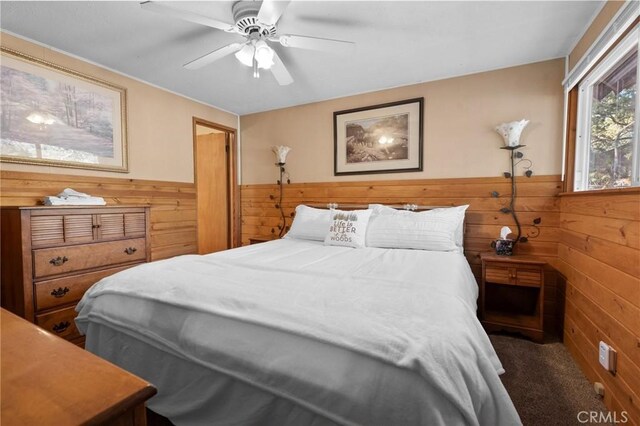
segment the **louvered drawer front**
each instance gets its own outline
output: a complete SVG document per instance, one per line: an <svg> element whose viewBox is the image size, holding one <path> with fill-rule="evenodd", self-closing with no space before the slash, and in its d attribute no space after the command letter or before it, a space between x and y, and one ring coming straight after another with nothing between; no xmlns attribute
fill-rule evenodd
<svg viewBox="0 0 640 426"><path fill-rule="evenodd" d="M76 327L74 319L77 315L74 307L68 308L40 315L36 315L36 324L53 334L68 340L80 337L81 335Z"/></svg>
<svg viewBox="0 0 640 426"><path fill-rule="evenodd" d="M38 246L62 243L64 242L64 227L63 216L59 215L57 216L45 216L33 217L31 220L31 237L33 246Z"/></svg>
<svg viewBox="0 0 640 426"><path fill-rule="evenodd" d="M539 287L541 286L541 279L542 275L540 270L523 270L519 269L517 272L517 284L522 286Z"/></svg>
<svg viewBox="0 0 640 426"><path fill-rule="evenodd" d="M39 311L79 301L82 297L85 291L95 283L105 277L128 268L130 266L125 266L99 271L39 282L35 284L36 302L36 311Z"/></svg>
<svg viewBox="0 0 640 426"><path fill-rule="evenodd" d="M501 267L487 266L485 270L485 280L488 282L506 284L511 284L515 283L515 271L513 268Z"/></svg>
<svg viewBox="0 0 640 426"><path fill-rule="evenodd" d="M72 242L77 243L90 242L94 239L93 216L88 214L81 215L64 215L64 228L65 242Z"/></svg>
<svg viewBox="0 0 640 426"><path fill-rule="evenodd" d="M145 213L128 213L124 215L125 227L125 235L129 237L144 236L146 232L146 217Z"/></svg>
<svg viewBox="0 0 640 426"><path fill-rule="evenodd" d="M146 246L144 238L139 238L99 243L35 250L33 252L35 278L57 275L66 273L136 261L142 261L146 259Z"/></svg>
<svg viewBox="0 0 640 426"><path fill-rule="evenodd" d="M116 214L101 214L97 215L97 218L99 234L98 234L100 239L111 239L125 237L125 225L124 214L120 213Z"/></svg>

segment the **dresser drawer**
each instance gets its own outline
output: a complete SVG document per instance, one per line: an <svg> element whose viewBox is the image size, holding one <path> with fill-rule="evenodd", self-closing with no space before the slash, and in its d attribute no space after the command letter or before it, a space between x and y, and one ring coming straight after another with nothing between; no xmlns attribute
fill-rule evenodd
<svg viewBox="0 0 640 426"><path fill-rule="evenodd" d="M34 277L37 278L74 272L94 268L146 260L146 238L138 238L108 242L43 249L33 250Z"/></svg>
<svg viewBox="0 0 640 426"><path fill-rule="evenodd" d="M81 337L74 320L77 315L74 307L68 308L52 312L46 314L36 315L36 324L55 335L69 340Z"/></svg>
<svg viewBox="0 0 640 426"><path fill-rule="evenodd" d="M35 284L35 295L36 311L39 311L75 302L81 299L86 290L99 280L105 277L126 269L131 266L111 268L105 270L87 273L39 282Z"/></svg>

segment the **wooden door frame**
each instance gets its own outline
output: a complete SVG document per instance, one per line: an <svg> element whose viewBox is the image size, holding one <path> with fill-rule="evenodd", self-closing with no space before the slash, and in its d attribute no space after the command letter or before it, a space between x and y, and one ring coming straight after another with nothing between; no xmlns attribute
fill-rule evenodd
<svg viewBox="0 0 640 426"><path fill-rule="evenodd" d="M194 185L196 190L196 211L198 207L197 174L197 137L196 126L199 125L217 130L226 133L228 137L229 149L229 154L227 157L227 164L228 176L227 174L228 186L227 190L228 196L228 209L227 214L229 227L228 240L229 248L240 247L240 210L239 187L237 181L237 129L211 122L194 116L192 120L193 142ZM198 232L196 232L196 242L199 246L198 236Z"/></svg>

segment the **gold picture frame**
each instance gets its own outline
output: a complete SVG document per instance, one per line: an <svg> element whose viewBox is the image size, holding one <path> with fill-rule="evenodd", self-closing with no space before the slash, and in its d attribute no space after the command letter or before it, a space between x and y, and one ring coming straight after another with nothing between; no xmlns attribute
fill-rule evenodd
<svg viewBox="0 0 640 426"><path fill-rule="evenodd" d="M4 162L109 171L124 173L128 172L126 89L102 80L84 74L4 47L0 47L1 96L0 161Z"/></svg>

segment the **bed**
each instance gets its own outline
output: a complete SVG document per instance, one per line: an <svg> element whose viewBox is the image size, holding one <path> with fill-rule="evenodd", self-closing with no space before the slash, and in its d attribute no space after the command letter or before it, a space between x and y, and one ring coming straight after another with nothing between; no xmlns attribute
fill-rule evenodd
<svg viewBox="0 0 640 426"><path fill-rule="evenodd" d="M180 425L508 425L521 423L499 376L504 370L476 316L477 285L464 255L457 252L327 246L317 241L282 239L203 256L189 255L137 266L101 280L88 291L78 306L77 326L86 336L86 349L155 384L159 393L147 403L149 408Z"/></svg>

